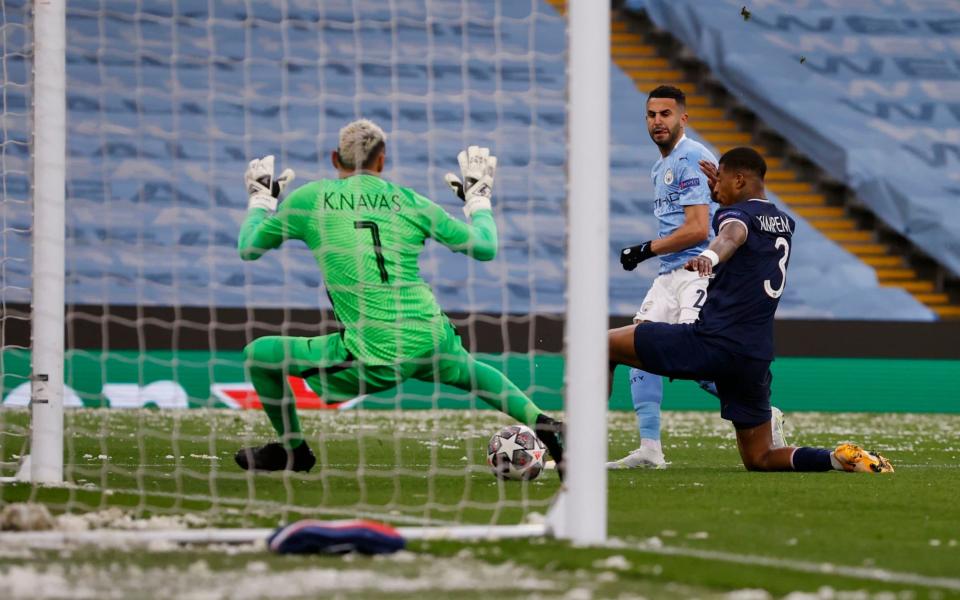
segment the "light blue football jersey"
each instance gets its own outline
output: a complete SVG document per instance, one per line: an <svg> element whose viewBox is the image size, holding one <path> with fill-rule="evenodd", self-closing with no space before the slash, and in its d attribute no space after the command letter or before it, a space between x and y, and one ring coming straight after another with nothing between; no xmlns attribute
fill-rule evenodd
<svg viewBox="0 0 960 600"><path fill-rule="evenodd" d="M683 135L667 158L661 157L654 165L651 172L654 188L654 213L658 220L658 237L663 238L669 235L682 225L685 219L684 206L705 204L710 206L710 219L713 218L717 205L712 203L708 180L701 170L698 163L703 159L717 164L717 158L702 144ZM707 248L714 235L711 228L708 240L690 248L670 254L660 255L660 274L668 273L682 267L690 258L698 255Z"/></svg>

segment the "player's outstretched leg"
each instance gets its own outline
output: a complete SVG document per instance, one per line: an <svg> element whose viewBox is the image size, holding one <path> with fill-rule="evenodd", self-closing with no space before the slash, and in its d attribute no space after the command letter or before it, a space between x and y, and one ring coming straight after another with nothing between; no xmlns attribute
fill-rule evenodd
<svg viewBox="0 0 960 600"><path fill-rule="evenodd" d="M629 372L633 406L637 417L640 439L640 446L621 459L607 463L607 469L651 468L658 469L667 468L660 440L661 418L661 409L663 390L662 377L636 368L631 368Z"/></svg>
<svg viewBox="0 0 960 600"><path fill-rule="evenodd" d="M834 470L848 472L883 473L893 473L894 469L890 461L878 454L869 452L854 444L845 443L840 445L833 451L826 449L805 447L787 448L794 451L791 457L791 464L794 471L825 471Z"/></svg>
<svg viewBox="0 0 960 600"><path fill-rule="evenodd" d="M563 423L554 419L543 413L538 416L534 430L538 438L543 442L551 456L554 460L559 477L563 479L565 472L565 464L563 461L563 452L564 448L563 435Z"/></svg>
<svg viewBox="0 0 960 600"><path fill-rule="evenodd" d="M564 473L563 450L563 424L545 414L514 384L501 372L493 367L476 361L472 361L473 378L476 383L475 393L488 404L532 428L546 447L557 466L558 472L562 478Z"/></svg>
<svg viewBox="0 0 960 600"><path fill-rule="evenodd" d="M736 424L738 448L745 467L752 471L781 471L820 472L834 470L849 472L888 473L895 471L889 461L880 455L866 451L854 444L841 444L834 452L824 448L802 447L785 447L777 448L773 446L771 422L768 421L754 427L741 427Z"/></svg>
<svg viewBox="0 0 960 600"><path fill-rule="evenodd" d="M538 437L544 444L557 466L558 473L563 477L563 424L546 415L541 409L501 372L493 367L477 361L461 347L443 356L438 367L439 374L434 376L444 383L475 394L482 400L492 407L505 413L534 430Z"/></svg>

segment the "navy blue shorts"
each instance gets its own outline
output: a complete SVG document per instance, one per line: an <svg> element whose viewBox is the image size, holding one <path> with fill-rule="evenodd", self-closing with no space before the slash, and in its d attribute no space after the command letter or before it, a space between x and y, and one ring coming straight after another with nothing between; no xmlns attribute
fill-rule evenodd
<svg viewBox="0 0 960 600"><path fill-rule="evenodd" d="M740 428L756 426L771 419L770 399L772 376L769 367L771 361L748 358L730 351L714 341L698 334L694 324L673 324L646 322L637 325L634 334L634 345L636 354L646 371L671 378L715 382L720 397L722 418L731 421Z"/></svg>

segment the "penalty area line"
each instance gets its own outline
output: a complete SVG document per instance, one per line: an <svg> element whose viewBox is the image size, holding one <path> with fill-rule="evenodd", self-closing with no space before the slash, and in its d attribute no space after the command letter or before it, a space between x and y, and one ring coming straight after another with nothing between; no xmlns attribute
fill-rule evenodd
<svg viewBox="0 0 960 600"><path fill-rule="evenodd" d="M914 573L891 571L879 568L848 566L744 554L669 546L655 546L648 543L633 544L628 543L606 546L611 549L615 548L631 550L651 554L687 557L705 560L774 568L799 572L839 576L879 582L936 588L960 591L960 579L928 576Z"/></svg>

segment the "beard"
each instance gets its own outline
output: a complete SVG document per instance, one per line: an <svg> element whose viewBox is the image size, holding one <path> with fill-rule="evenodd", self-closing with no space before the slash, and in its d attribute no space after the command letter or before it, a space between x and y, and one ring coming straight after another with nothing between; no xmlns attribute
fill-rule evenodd
<svg viewBox="0 0 960 600"><path fill-rule="evenodd" d="M657 141L651 132L651 138L658 147L662 149L672 149L676 143L680 136L681 128L681 124L679 123L673 128L668 130L669 135L664 141Z"/></svg>

